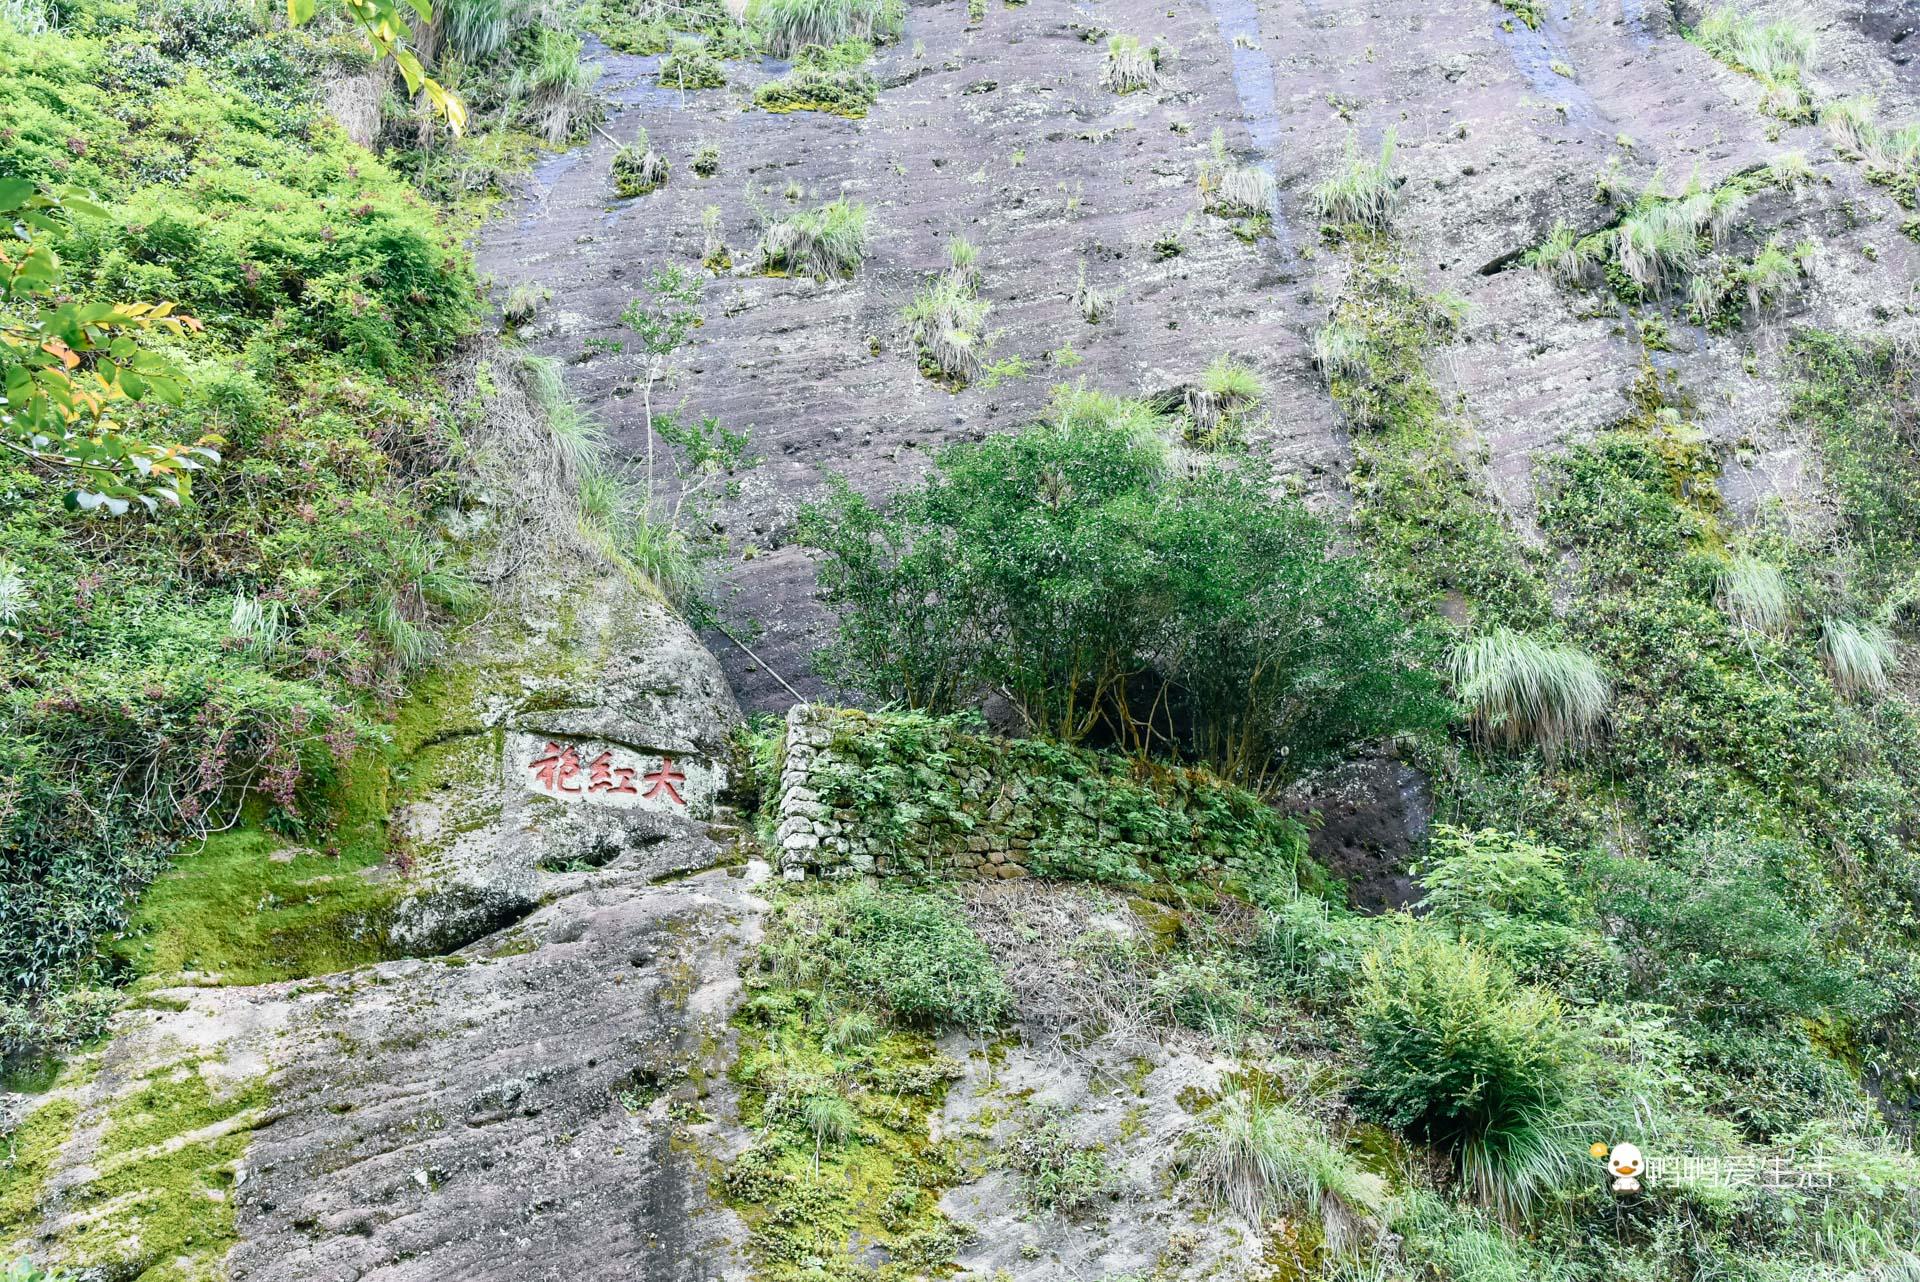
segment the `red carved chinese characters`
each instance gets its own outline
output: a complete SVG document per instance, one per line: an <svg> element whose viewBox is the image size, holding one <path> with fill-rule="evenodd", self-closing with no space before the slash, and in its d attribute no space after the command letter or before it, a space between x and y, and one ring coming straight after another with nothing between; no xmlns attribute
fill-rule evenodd
<svg viewBox="0 0 1920 1282"><path fill-rule="evenodd" d="M635 796L685 807L687 803L682 791L688 777L669 757L661 759L660 766L640 779L648 785L643 793L636 783L639 767L616 764L615 751L607 748L582 765L579 745L563 746L555 741L547 741L543 750L527 765L538 786L551 794L587 794ZM584 772L586 776L584 789L578 777Z"/></svg>
<svg viewBox="0 0 1920 1282"><path fill-rule="evenodd" d="M568 746L564 750L556 743L549 740L542 755L536 756L528 767L543 787L550 792L580 793L579 784L570 782L581 770L576 747Z"/></svg>
<svg viewBox="0 0 1920 1282"><path fill-rule="evenodd" d="M644 776L642 781L652 785L642 796L646 798L652 798L664 791L671 801L682 806L686 804L677 787L685 783L685 773L675 768L672 758L663 758L661 765L657 770Z"/></svg>
<svg viewBox="0 0 1920 1282"><path fill-rule="evenodd" d="M632 781L637 769L630 767L616 767L612 765L612 751L604 751L588 763L589 777L588 792L604 792L628 794L636 794L637 790Z"/></svg>

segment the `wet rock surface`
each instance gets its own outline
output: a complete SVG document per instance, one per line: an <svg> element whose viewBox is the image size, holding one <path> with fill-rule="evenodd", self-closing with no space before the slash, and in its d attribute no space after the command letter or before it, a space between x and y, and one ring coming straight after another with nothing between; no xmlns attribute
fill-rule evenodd
<svg viewBox="0 0 1920 1282"><path fill-rule="evenodd" d="M1537 460L1620 417L1644 357L1681 374L1725 463L1724 486L1739 513L1774 499L1811 507L1807 448L1779 428L1786 321L1864 332L1913 332L1920 248L1898 230L1905 214L1813 125L1787 125L1758 111L1759 85L1681 37L1673 8L1636 0L1548 5L1538 31L1482 0L1367 5L1231 0L1158 6L1115 0L993 7L971 27L961 5L912 6L904 37L877 57L883 89L866 119L751 110L750 89L776 70L729 63L732 86L684 95L653 89L647 60L607 57L619 112L606 128L622 140L644 125L655 148L680 161L701 141L719 147L719 173L703 180L679 163L667 187L630 202L613 197L607 139L546 164L520 212L488 238L481 257L500 285L541 281L555 301L524 333L540 350L574 360L589 338L619 338L618 314L657 265L695 266L702 255L701 209L716 204L736 268L706 283L703 325L672 394L689 411L753 430L764 463L723 517L744 558L729 575L735 629L762 627L757 655L810 696L809 658L825 628L806 555L787 545L794 509L832 472L877 495L916 477L941 445L1020 425L1065 378L1148 395L1179 386L1221 351L1252 361L1274 389L1255 443L1323 503L1344 500L1344 432L1311 364L1309 342L1341 280L1340 256L1322 250L1308 197L1352 143L1366 150L1398 131L1402 247L1426 289L1461 294L1470 315L1463 341L1443 351L1442 381L1471 428L1465 452L1526 529ZM1754 203L1751 232L1820 240L1814 282L1785 312L1720 337L1681 323L1671 351L1644 352L1628 320L1515 265L1562 218L1582 228L1606 223L1593 178L1614 157L1636 185L1724 180L1790 149L1807 153L1817 181ZM998 355L1026 358L1032 377L952 394L920 375L896 315L957 233L977 243ZM1817 101L1871 91L1890 121L1915 115L1920 89L1893 42L1912 5L1866 4L1818 16ZM874 208L875 242L856 280L827 283L752 275L760 220L846 194ZM1200 209L1196 174L1216 125L1240 158L1267 165L1279 181L1275 235L1249 245ZM634 357L595 356L569 369L569 380L634 456L645 454ZM1099 84L1105 33L1130 33L1170 47L1159 90L1116 96ZM792 697L751 657L717 637L714 646L749 710L784 710ZM1110 316L1088 325L1072 300L1081 267L1091 287L1118 293ZM1171 235L1183 251L1167 258L1154 245ZM1069 345L1083 364L1051 358Z"/></svg>

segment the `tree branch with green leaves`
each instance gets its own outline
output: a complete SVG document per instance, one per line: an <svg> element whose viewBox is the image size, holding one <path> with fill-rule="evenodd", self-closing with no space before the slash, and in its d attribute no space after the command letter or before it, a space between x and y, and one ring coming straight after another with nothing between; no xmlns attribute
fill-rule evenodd
<svg viewBox="0 0 1920 1282"><path fill-rule="evenodd" d="M142 345L141 338L158 334L188 336L202 329L199 320L176 312L172 303L81 302L66 293L62 264L50 241L73 215L103 217L104 211L77 194L44 192L23 178L0 178L0 213L12 224L0 243L0 388L0 445L72 481L64 500L72 510L122 515L137 502L151 512L162 502L177 505L189 496L192 473L219 458L220 437L205 434L190 444L148 439L124 425L122 415L142 403L178 404L185 382L181 369L165 355Z"/></svg>

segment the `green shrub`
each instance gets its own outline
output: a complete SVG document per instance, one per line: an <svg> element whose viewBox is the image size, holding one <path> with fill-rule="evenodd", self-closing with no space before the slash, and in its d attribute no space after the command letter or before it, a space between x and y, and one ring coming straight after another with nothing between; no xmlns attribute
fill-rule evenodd
<svg viewBox="0 0 1920 1282"><path fill-rule="evenodd" d="M1481 948L1408 923L1366 959L1352 1014L1361 1043L1363 1067L1349 1093L1363 1113L1452 1153L1469 1185L1485 1202L1520 1210L1571 1171L1584 1146L1558 1119L1566 1099L1572 1050L1559 1001L1545 992L1516 985L1504 965Z"/></svg>
<svg viewBox="0 0 1920 1282"><path fill-rule="evenodd" d="M802 515L801 538L827 553L819 569L822 598L842 611L838 640L821 661L843 684L939 713L963 707L985 690L1007 691L1030 726L1069 743L1094 738L1188 750L1237 781L1298 769L1359 739L1432 725L1443 712L1417 662L1426 642L1368 589L1362 561L1334 554L1330 529L1296 502L1274 498L1264 476L1250 466L1170 473L1151 410L1084 390L1057 395L1047 423L943 451L927 481L876 507L843 484ZM1148 672L1169 684L1163 695L1140 694Z"/></svg>
<svg viewBox="0 0 1920 1282"><path fill-rule="evenodd" d="M1373 942L1374 919L1358 916L1315 895L1297 894L1271 905L1263 912L1253 951L1261 979L1289 998L1322 1009L1344 1006Z"/></svg>
<svg viewBox="0 0 1920 1282"><path fill-rule="evenodd" d="M394 167L313 120L319 73L333 57L311 31L262 33L244 5L172 4L67 10L59 30L0 41L0 171L90 190L108 212L57 236L73 299L171 298L205 321L205 332L175 347L188 379L180 404L141 410L141 427L180 441L214 431L228 442L188 507L113 532L58 511L58 487L15 462L0 461L0 543L10 567L0 628L0 953L0 1055L95 1029L103 1003L96 941L126 924L132 897L206 829L243 819L323 846L348 839L327 827L350 762L378 756L380 714L470 590L444 562L428 513L455 504L459 412L443 403L427 373L475 328L476 281L459 222L421 197Z"/></svg>
<svg viewBox="0 0 1920 1282"><path fill-rule="evenodd" d="M671 50L661 63L658 72L660 86L681 90L723 88L726 84L726 74L720 60L710 52L704 42L693 38L681 37L674 40Z"/></svg>
<svg viewBox="0 0 1920 1282"><path fill-rule="evenodd" d="M649 148L643 130L639 140L621 147L615 154L611 163L611 171L617 196L631 198L650 193L667 183L671 163L658 153Z"/></svg>
<svg viewBox="0 0 1920 1282"><path fill-rule="evenodd" d="M1837 1012L1858 1011L1870 1000L1856 965L1830 960L1819 942L1824 931L1792 909L1779 870L1797 863L1797 852L1777 841L1757 841L1731 834L1703 837L1677 853L1673 865L1619 857L1599 863L1594 873L1597 907L1609 924L1635 991L1671 1006L1683 1019L1703 1024L1777 1030Z"/></svg>
<svg viewBox="0 0 1920 1282"><path fill-rule="evenodd" d="M1064 1110L1036 1110L1036 1115L1026 1118L1001 1150L1001 1160L1019 1176L1022 1195L1030 1211L1075 1216L1085 1214L1117 1190L1117 1175L1102 1147L1077 1144L1072 1137L1071 1116Z"/></svg>
<svg viewBox="0 0 1920 1282"><path fill-rule="evenodd" d="M1534 979L1578 982L1589 975L1606 972L1613 964L1597 937L1584 928L1591 912L1567 880L1565 854L1555 848L1494 830L1468 831L1437 823L1431 832L1429 857L1415 871L1426 893L1415 909L1506 959L1519 973Z"/></svg>

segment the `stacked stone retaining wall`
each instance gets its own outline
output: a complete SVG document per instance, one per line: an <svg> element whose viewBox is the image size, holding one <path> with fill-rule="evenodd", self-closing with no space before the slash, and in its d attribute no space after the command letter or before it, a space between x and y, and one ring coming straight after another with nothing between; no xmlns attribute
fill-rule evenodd
<svg viewBox="0 0 1920 1282"><path fill-rule="evenodd" d="M913 873L1011 879L1033 874L1121 882L1231 877L1252 880L1291 870L1305 844L1302 828L1252 795L1200 771L1144 765L1133 758L975 733L940 720L802 705L790 711L776 804L781 866L788 876Z"/></svg>

